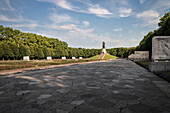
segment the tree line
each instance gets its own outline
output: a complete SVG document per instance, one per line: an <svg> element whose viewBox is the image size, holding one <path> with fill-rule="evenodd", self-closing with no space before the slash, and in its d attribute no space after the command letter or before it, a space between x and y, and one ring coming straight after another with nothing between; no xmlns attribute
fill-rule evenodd
<svg viewBox="0 0 170 113"><path fill-rule="evenodd" d="M50 38L43 36L31 33L26 33L22 32L19 30L14 30L13 28L7 27L3 27L1 24L0 27L0 60L5 59L5 60L9 59L13 60L18 59L22 59L24 55L25 56L30 56L31 59L43 59L47 57L47 56L51 56L54 58L60 58L64 56L68 58L75 57L80 57L87 58L92 56L97 55L101 53L101 49L90 49L78 48L74 48L68 47L68 45L66 42L58 40L59 39L54 38Z"/></svg>

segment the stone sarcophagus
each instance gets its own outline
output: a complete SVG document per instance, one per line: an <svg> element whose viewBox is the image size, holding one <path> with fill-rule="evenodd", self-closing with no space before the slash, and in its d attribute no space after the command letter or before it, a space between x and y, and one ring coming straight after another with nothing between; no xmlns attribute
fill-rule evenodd
<svg viewBox="0 0 170 113"><path fill-rule="evenodd" d="M153 36L152 43L152 60L157 62L158 61L163 61L170 60L170 36L155 36L154 38Z"/></svg>
<svg viewBox="0 0 170 113"><path fill-rule="evenodd" d="M149 51L135 51L135 53L128 56L128 59L135 60L141 60L139 59L144 60L150 59L149 58Z"/></svg>

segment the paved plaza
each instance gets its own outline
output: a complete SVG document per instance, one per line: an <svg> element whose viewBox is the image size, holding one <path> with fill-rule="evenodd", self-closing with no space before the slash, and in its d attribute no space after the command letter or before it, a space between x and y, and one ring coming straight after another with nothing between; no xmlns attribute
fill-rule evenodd
<svg viewBox="0 0 170 113"><path fill-rule="evenodd" d="M65 66L48 69L41 70L29 71L19 73L4 75L0 75L0 113L170 113L170 84L152 73L132 62L128 60L108 60L108 61L88 63L71 65L72 66Z"/></svg>

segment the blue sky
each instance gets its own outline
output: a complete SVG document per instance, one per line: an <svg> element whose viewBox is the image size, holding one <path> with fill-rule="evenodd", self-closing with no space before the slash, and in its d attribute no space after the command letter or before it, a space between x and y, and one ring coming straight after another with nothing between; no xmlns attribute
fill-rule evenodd
<svg viewBox="0 0 170 113"><path fill-rule="evenodd" d="M123 47L136 47L139 43L148 32L158 28L157 24L162 16L170 10L170 0L0 0L0 24L6 27L10 27L26 32L34 33L54 38L67 42L70 47L95 48L101 48L102 42L105 41L106 43L106 48Z"/></svg>

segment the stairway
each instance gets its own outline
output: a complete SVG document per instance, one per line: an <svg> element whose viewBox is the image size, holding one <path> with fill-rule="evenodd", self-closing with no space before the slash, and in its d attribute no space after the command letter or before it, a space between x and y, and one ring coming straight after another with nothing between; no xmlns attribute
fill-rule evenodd
<svg viewBox="0 0 170 113"><path fill-rule="evenodd" d="M101 53L99 57L97 58L99 59L103 59L106 53Z"/></svg>

